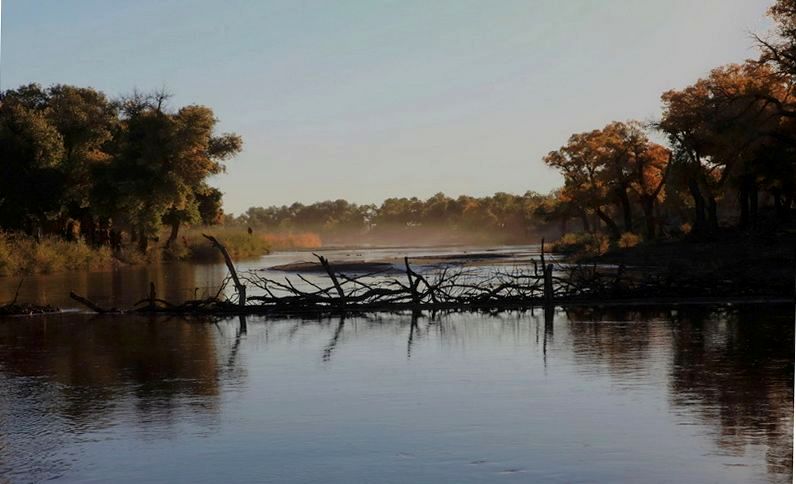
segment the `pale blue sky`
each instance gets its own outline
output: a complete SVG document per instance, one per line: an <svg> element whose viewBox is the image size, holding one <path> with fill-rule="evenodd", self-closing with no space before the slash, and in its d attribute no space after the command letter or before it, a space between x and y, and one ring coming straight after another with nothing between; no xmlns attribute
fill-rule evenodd
<svg viewBox="0 0 796 484"><path fill-rule="evenodd" d="M666 89L685 86L718 65L757 56L749 33L766 31L768 0L604 0L600 1L484 0L326 1L190 0L4 0L2 7L2 88L30 82L89 85L113 95L164 87L175 94L173 104L200 103L214 108L223 129L243 135L245 151L228 165L228 173L213 180L225 192L226 209L237 213L250 206L344 198L358 202L378 202L389 196L429 196L441 190L450 195L536 191L545 192L561 183L555 172L542 165L541 156L563 144L570 133L599 127L612 120L653 119L660 111L659 95Z"/></svg>

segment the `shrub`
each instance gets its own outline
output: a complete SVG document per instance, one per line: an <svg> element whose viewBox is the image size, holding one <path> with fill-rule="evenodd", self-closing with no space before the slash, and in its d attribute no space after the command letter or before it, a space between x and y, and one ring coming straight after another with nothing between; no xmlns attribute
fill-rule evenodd
<svg viewBox="0 0 796 484"><path fill-rule="evenodd" d="M568 233L563 235L560 239L552 244L552 252L563 254L569 254L579 256L591 256L604 254L610 247L610 242L607 236L600 234L578 233Z"/></svg>
<svg viewBox="0 0 796 484"><path fill-rule="evenodd" d="M37 241L33 238L22 234L14 233L0 233L0 275L28 274L33 273L48 273L69 270L90 270L110 267L113 263L113 256L109 248L92 248L81 241L73 242L54 237L45 237Z"/></svg>
<svg viewBox="0 0 796 484"><path fill-rule="evenodd" d="M630 232L623 233L618 241L618 246L621 248L629 248L634 247L639 244L642 240L640 236Z"/></svg>

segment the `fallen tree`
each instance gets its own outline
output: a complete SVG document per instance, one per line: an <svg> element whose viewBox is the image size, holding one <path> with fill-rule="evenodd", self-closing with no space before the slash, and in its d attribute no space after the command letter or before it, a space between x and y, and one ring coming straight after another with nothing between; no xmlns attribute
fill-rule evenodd
<svg viewBox="0 0 796 484"><path fill-rule="evenodd" d="M540 261L530 260L528 266L495 271L486 274L467 267L441 267L423 275L413 269L408 258L404 258L404 272L402 277L384 277L382 271L354 276L336 271L333 264L321 255L315 254L327 277L325 284L297 274L298 281L286 277L282 280L270 278L254 270L239 275L222 243L210 236L205 236L223 254L229 273L215 296L175 304L158 298L153 284L148 298L141 300L129 309L103 308L72 291L71 297L95 312L105 313L260 314L309 314L388 311L515 309L564 305L627 303L694 301L728 302L741 299L748 302L793 300L793 295L758 294L750 287L718 281L689 280L688 275L632 270L622 265L612 266L554 264L545 258L543 239ZM225 296L225 288L231 280L236 291L233 297ZM247 296L247 287L257 288L261 294Z"/></svg>

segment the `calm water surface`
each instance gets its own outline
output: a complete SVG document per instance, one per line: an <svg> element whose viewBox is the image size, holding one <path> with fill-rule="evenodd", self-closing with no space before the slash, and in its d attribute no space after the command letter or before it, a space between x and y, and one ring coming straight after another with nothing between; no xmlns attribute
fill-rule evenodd
<svg viewBox="0 0 796 484"><path fill-rule="evenodd" d="M397 315L315 320L221 320L94 316L76 313L0 320L0 481L167 482L791 482L792 475L794 328L794 307L756 307L727 310L559 311L548 325L540 313Z"/></svg>

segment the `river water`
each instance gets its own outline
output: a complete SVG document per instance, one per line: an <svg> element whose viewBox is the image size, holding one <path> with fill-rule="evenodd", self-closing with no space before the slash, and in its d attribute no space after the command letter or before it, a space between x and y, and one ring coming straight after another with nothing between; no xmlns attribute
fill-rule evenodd
<svg viewBox="0 0 796 484"><path fill-rule="evenodd" d="M78 312L0 319L0 482L792 482L793 445L794 306L699 307L627 309L559 309L547 323L541 312L370 315L343 319L185 319L184 317L98 316ZM153 268L140 277L143 291L152 274L162 270L161 282L186 281L195 286L224 276L220 266ZM100 281L109 275L84 275L84 292L120 304L138 295L123 295L132 275L112 275L104 290ZM49 302L56 302L56 281L45 290ZM76 279L61 275L45 276L73 283ZM43 279L27 287L46 287ZM113 276L126 278L114 287Z"/></svg>

